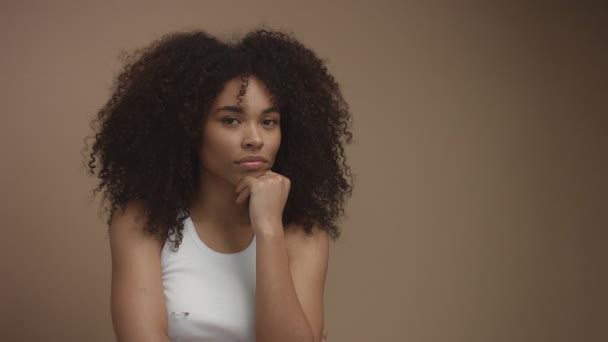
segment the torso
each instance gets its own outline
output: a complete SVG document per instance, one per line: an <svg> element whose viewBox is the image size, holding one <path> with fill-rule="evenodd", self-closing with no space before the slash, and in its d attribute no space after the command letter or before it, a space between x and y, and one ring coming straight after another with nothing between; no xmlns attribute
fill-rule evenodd
<svg viewBox="0 0 608 342"><path fill-rule="evenodd" d="M223 233L221 229L213 228L210 223L203 220L199 220L191 216L191 220L195 228L199 239L212 249L220 253L237 253L245 249L250 243L254 235L253 229L249 226L247 226L231 229ZM200 228L205 227L205 230Z"/></svg>

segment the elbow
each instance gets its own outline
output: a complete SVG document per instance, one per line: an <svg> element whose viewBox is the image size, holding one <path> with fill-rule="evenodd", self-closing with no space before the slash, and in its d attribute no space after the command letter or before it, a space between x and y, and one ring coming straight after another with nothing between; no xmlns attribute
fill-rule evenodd
<svg viewBox="0 0 608 342"><path fill-rule="evenodd" d="M256 334L256 340L259 341L266 341L275 342L273 341L282 342L286 341L297 342L321 342L321 340L316 339L311 332L301 334L294 336L293 334L292 337L287 339L281 338L271 338L266 334Z"/></svg>
<svg viewBox="0 0 608 342"><path fill-rule="evenodd" d="M256 341L273 342L283 342L287 341L292 342L320 342L324 341L316 337L307 322L297 326L292 326L287 329L265 329L258 325L256 328Z"/></svg>
<svg viewBox="0 0 608 342"><path fill-rule="evenodd" d="M316 338L310 329L307 329L304 333L300 335L298 339L295 339L299 342L322 342Z"/></svg>
<svg viewBox="0 0 608 342"><path fill-rule="evenodd" d="M166 335L158 335L154 336L150 336L142 337L144 336L133 337L117 336L116 342L120 342L152 342L150 341L157 342L174 342Z"/></svg>

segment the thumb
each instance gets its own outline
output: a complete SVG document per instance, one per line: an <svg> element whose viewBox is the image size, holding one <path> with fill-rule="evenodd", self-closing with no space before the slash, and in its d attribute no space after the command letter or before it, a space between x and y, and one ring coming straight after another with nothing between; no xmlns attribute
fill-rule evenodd
<svg viewBox="0 0 608 342"><path fill-rule="evenodd" d="M239 193L239 192L243 191L243 189L250 186L254 178L250 176L245 176L238 182L235 188L235 193Z"/></svg>

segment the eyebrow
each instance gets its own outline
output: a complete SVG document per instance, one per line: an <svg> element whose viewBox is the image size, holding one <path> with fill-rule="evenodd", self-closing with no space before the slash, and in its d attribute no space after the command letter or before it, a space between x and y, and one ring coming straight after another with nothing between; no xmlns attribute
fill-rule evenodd
<svg viewBox="0 0 608 342"><path fill-rule="evenodd" d="M244 114L243 109L243 107L239 106L227 105L229 106L224 106L217 109L213 112L216 113L222 111L228 111L240 114ZM261 112L262 115L270 113L275 112L279 113L278 109L275 105L266 109Z"/></svg>

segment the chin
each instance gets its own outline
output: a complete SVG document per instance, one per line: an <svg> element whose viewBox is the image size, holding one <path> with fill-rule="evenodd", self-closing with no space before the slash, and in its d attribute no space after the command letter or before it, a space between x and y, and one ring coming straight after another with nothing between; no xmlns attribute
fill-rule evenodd
<svg viewBox="0 0 608 342"><path fill-rule="evenodd" d="M233 184L236 185L240 180L246 176L250 176L256 178L257 178L265 174L269 169L270 168L260 168L262 169L254 170L239 170L239 174L234 178L236 178Z"/></svg>

